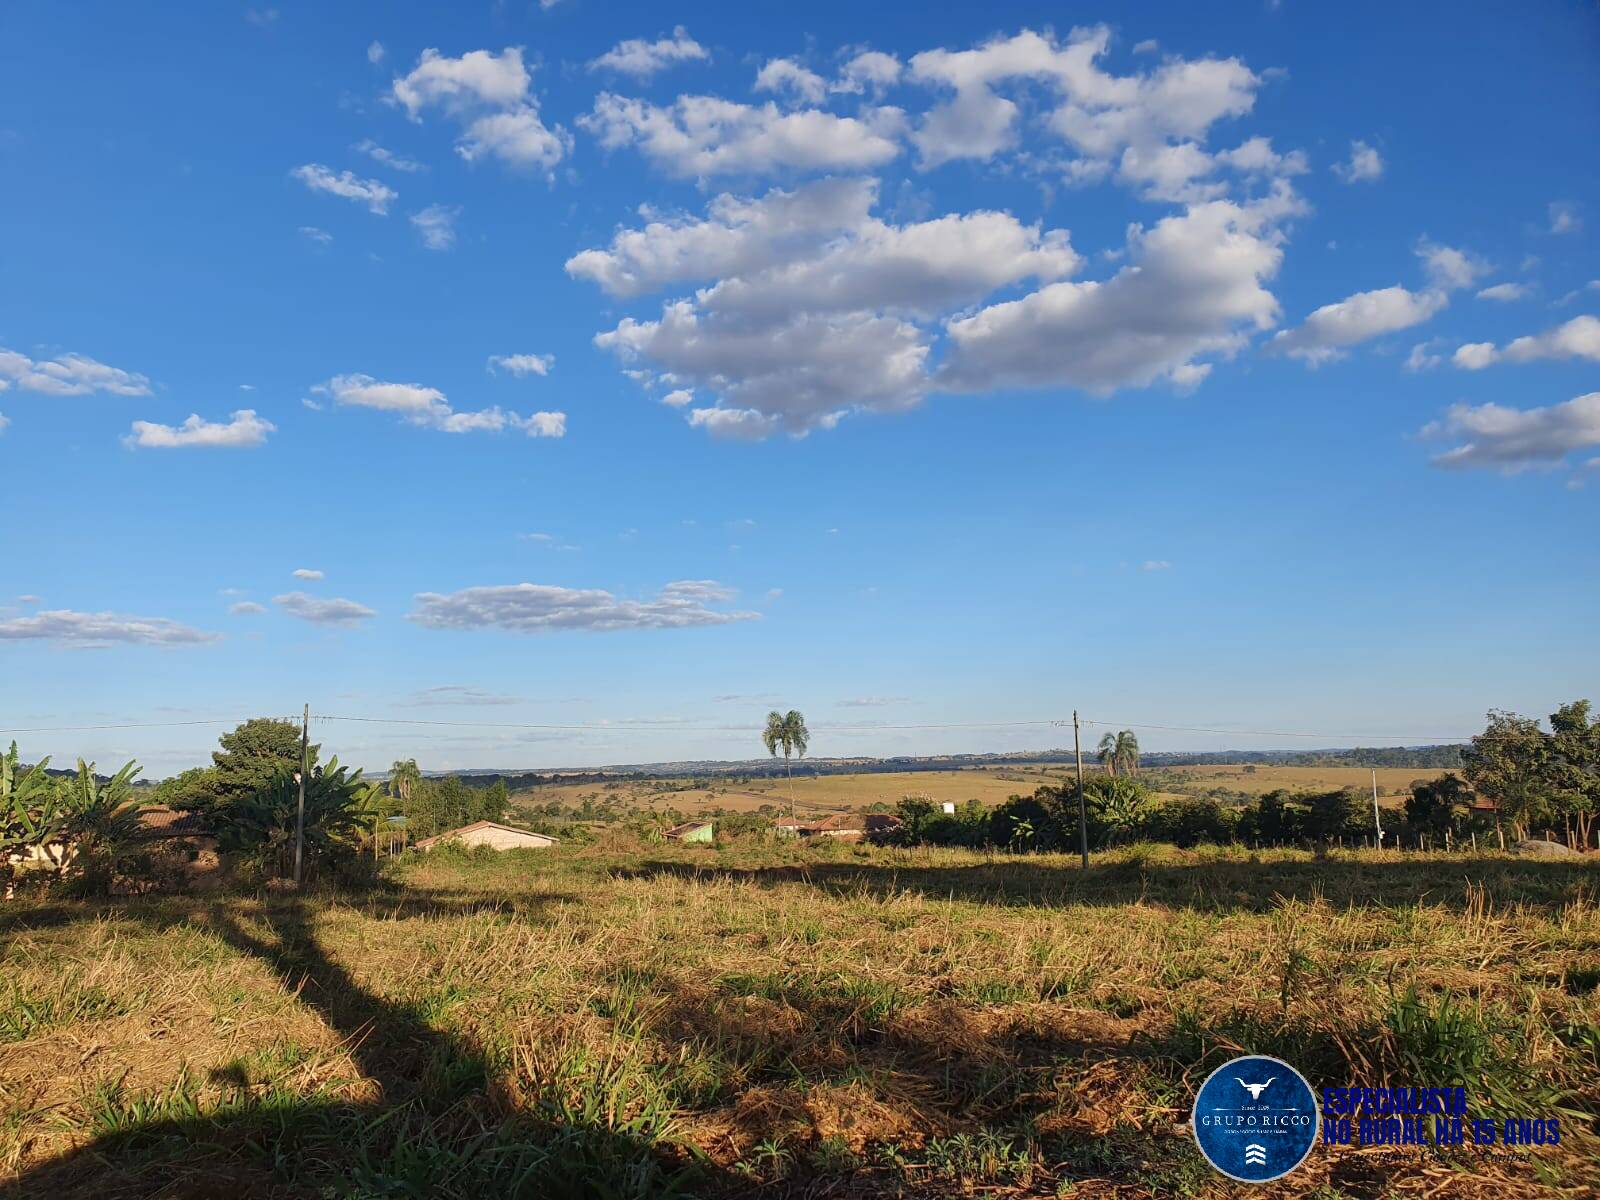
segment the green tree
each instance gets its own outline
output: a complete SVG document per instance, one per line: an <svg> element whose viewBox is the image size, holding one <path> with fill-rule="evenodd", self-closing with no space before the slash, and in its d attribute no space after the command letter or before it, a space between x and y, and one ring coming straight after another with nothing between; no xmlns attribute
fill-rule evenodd
<svg viewBox="0 0 1600 1200"><path fill-rule="evenodd" d="M258 791L229 803L225 810L226 819L218 827L219 846L261 870L274 872L286 878L293 869L299 787L292 772L284 769ZM308 873L356 854L363 821L362 805L368 791L361 783L359 769L353 775L334 758L325 766L314 767L306 779L304 822L304 864Z"/></svg>
<svg viewBox="0 0 1600 1200"><path fill-rule="evenodd" d="M1485 731L1473 738L1462 754L1464 773L1476 791L1496 802L1496 826L1503 820L1510 824L1516 839L1524 837L1530 823L1549 813L1551 794L1549 741L1536 721L1508 711L1490 710Z"/></svg>
<svg viewBox="0 0 1600 1200"><path fill-rule="evenodd" d="M1587 851L1596 815L1600 808L1600 717L1590 718L1591 706L1588 700L1579 700L1563 706L1550 716L1550 777L1557 805L1572 819L1576 827L1578 844Z"/></svg>
<svg viewBox="0 0 1600 1200"><path fill-rule="evenodd" d="M1261 796L1242 813L1238 831L1241 838L1269 845L1284 842L1296 842L1306 834L1305 810L1287 790L1277 789Z"/></svg>
<svg viewBox="0 0 1600 1200"><path fill-rule="evenodd" d="M1404 806L1408 825L1412 830L1428 834L1442 841L1447 833L1459 833L1463 820L1470 812L1472 792L1466 781L1454 773L1447 773L1435 779L1414 781Z"/></svg>
<svg viewBox="0 0 1600 1200"><path fill-rule="evenodd" d="M804 757L809 745L809 733L802 714L797 710L791 710L783 715L774 710L768 714L762 736L762 740L770 755L776 756L781 748L784 758L790 796L790 817L795 815L795 802L792 784L791 755Z"/></svg>
<svg viewBox="0 0 1600 1200"><path fill-rule="evenodd" d="M1370 832L1370 812L1361 793L1351 787L1309 794L1302 798L1306 807L1303 819L1305 835L1323 842L1331 842L1336 838L1360 836L1364 830Z"/></svg>
<svg viewBox="0 0 1600 1200"><path fill-rule="evenodd" d="M280 774L298 772L301 768L301 728L291 722L267 718L255 718L242 724L219 738L221 749L212 753L213 761L210 804L203 803L190 805L202 808L229 803L260 793L274 783ZM318 760L320 747L313 743L308 750L308 761L314 769Z"/></svg>

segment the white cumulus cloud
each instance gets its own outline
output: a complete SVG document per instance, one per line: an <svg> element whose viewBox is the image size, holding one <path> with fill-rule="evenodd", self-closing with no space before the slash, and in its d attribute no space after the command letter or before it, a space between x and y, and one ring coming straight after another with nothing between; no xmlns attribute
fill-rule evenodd
<svg viewBox="0 0 1600 1200"><path fill-rule="evenodd" d="M1585 314L1539 334L1519 337L1500 349L1492 343L1471 343L1460 346L1453 356L1454 365L1465 369L1477 370L1495 363L1523 363L1548 359L1581 359L1600 363L1600 318Z"/></svg>
<svg viewBox="0 0 1600 1200"><path fill-rule="evenodd" d="M689 411L690 424L724 436L748 438L829 427L851 408L891 410L915 403L929 383L925 367L932 334L917 325L1025 279L1054 280L1070 274L1082 264L1065 233L1023 224L1007 213L974 211L896 227L872 216L876 181L826 179L752 200L723 195L711 201L705 219L663 219L617 234L608 249L586 251L567 262L569 274L594 280L613 295L630 296L699 279L713 279L691 299L668 301L657 319L624 318L615 329L597 335L596 344L673 379L670 403L684 405L696 389L715 394L718 404Z"/></svg>
<svg viewBox="0 0 1600 1200"><path fill-rule="evenodd" d="M417 121L424 110L439 107L464 125L456 145L457 153L470 162L493 156L514 167L551 169L570 150L570 136L560 126L548 127L541 120L538 103L530 94L531 76L518 47L509 47L497 55L483 49L452 58L430 49L424 51L412 71L394 81L391 95Z"/></svg>
<svg viewBox="0 0 1600 1200"><path fill-rule="evenodd" d="M131 432L123 440L129 447L169 449L190 448L243 448L261 446L276 428L272 423L258 416L252 409L235 411L228 422L209 422L193 413L181 425L171 426L145 421L133 421Z"/></svg>
<svg viewBox="0 0 1600 1200"><path fill-rule="evenodd" d="M675 27L671 37L661 37L654 41L637 38L624 40L588 64L590 70L608 70L628 75L641 80L649 78L663 70L681 63L710 60L710 53L689 35L682 25Z"/></svg>
<svg viewBox="0 0 1600 1200"><path fill-rule="evenodd" d="M647 159L672 174L696 179L725 174L761 174L781 170L861 169L879 166L898 155L893 112L878 109L872 121L812 109L784 112L774 103L748 105L711 96L682 96L666 107L605 92L597 98L593 111L578 119L579 126L597 138L606 150L636 145Z"/></svg>
<svg viewBox="0 0 1600 1200"><path fill-rule="evenodd" d="M1333 166L1334 173L1346 183L1375 182L1382 177L1385 165L1379 151L1364 141L1356 140L1351 143L1351 152L1348 160Z"/></svg>
<svg viewBox="0 0 1600 1200"><path fill-rule="evenodd" d="M362 407L398 414L411 424L448 433L498 432L516 428L531 437L561 438L565 432L566 415L559 412L538 412L524 416L495 407L477 411L455 411L439 389L418 384L385 382L364 374L338 375L311 390L330 397L340 406Z"/></svg>
<svg viewBox="0 0 1600 1200"><path fill-rule="evenodd" d="M1600 392L1592 392L1558 404L1528 409L1518 409L1491 403L1474 406L1461 404L1450 407L1444 417L1424 428L1422 436L1459 438L1465 441L1433 459L1436 465L1453 468L1492 468L1513 472L1535 467L1558 467L1572 452L1600 447Z"/></svg>
<svg viewBox="0 0 1600 1200"><path fill-rule="evenodd" d="M1197 357L1237 353L1252 332L1272 327L1279 305L1265 285L1278 271L1282 255L1273 206L1244 206L1218 199L1130 233L1129 264L1107 280L1052 283L1018 300L1006 301L949 322L950 349L939 377L945 386L970 392L1002 387L1072 386L1103 396L1123 387L1142 387L1164 378L1181 387L1195 386L1211 368Z"/></svg>

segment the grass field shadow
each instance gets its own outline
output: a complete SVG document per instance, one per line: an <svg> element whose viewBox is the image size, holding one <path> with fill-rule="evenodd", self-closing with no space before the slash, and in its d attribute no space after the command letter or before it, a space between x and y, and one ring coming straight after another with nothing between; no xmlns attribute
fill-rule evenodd
<svg viewBox="0 0 1600 1200"><path fill-rule="evenodd" d="M881 898L913 894L932 899L1010 906L1058 907L1154 904L1212 912L1266 912L1287 900L1395 908L1426 904L1456 911L1483 906L1485 902L1517 904L1553 915L1573 902L1592 897L1600 886L1600 861L1544 861L1465 856L1421 861L1357 861L1336 856L1298 861L1235 858L1170 864L1133 857L1083 869L1063 859L1040 860L1024 856L1000 856L978 863L923 865L914 862L828 862L751 866L652 860L613 870L615 877L736 881L763 887L804 886L835 896L869 895Z"/></svg>
<svg viewBox="0 0 1600 1200"><path fill-rule="evenodd" d="M186 923L211 931L233 951L264 965L336 1033L366 1082L360 1098L251 1089L247 1072L236 1064L212 1070L203 1102L194 1087L176 1087L159 1097L123 1095L117 1085L102 1085L89 1099L95 1139L0 1186L0 1195L76 1197L329 1196L652 1196L682 1194L706 1183L707 1169L673 1145L605 1127L538 1103L512 1103L503 1068L486 1050L434 1026L417 1007L372 994L329 954L316 934L313 908L304 900L291 896L268 899L241 918L225 903L137 902L100 909L82 905L51 906L11 923L13 929L49 927L105 913L134 917L159 930ZM389 917L503 910L525 920L561 897L525 895L498 905L449 894L410 893L371 900Z"/></svg>

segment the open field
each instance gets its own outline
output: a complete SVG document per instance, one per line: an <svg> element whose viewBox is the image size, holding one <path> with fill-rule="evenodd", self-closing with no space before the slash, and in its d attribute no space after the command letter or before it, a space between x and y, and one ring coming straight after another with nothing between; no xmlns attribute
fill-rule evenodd
<svg viewBox="0 0 1600 1200"><path fill-rule="evenodd" d="M1366 790L1371 786L1373 771L1365 767L1242 765L1209 765L1163 768L1163 773L1182 777L1188 789L1198 791L1213 787L1223 787L1236 791L1261 794L1278 789L1313 791L1350 787ZM1376 768L1380 798L1404 795L1415 780L1435 778L1446 772L1433 768L1391 768Z"/></svg>
<svg viewBox="0 0 1600 1200"><path fill-rule="evenodd" d="M407 859L379 889L361 893L6 904L0 919L0 1177L25 1196L406 1196L905 1195L1578 1197L1600 1189L1600 1025L1600 871L1595 863L1436 855L1118 851L1083 874L1071 859L797 844L698 850L617 843L607 848ZM1314 1085L1467 1083L1476 1112L1562 1117L1563 1143L1479 1158L1471 1151L1317 1149L1282 1185L1242 1189L1207 1168L1183 1128L1194 1087L1213 1067L1245 1049L1278 1055L1300 1066Z"/></svg>
<svg viewBox="0 0 1600 1200"><path fill-rule="evenodd" d="M1013 794L1031 792L1042 782L1052 781L1031 771L1005 769L844 774L794 778L793 793L798 812L805 813L864 808L878 802L893 805L907 794L922 793L937 801L951 800L962 804L972 797L986 804L999 804ZM653 809L672 807L688 812L719 806L730 811L754 811L766 804L787 812L790 801L789 785L781 775L775 778L624 780L611 784L548 785L515 794L513 804L546 803L553 799L570 806L580 805L585 796L618 795L630 808Z"/></svg>
<svg viewBox="0 0 1600 1200"><path fill-rule="evenodd" d="M862 809L877 803L893 806L907 794L924 794L936 802L978 800L986 805L998 805L1014 794L1028 794L1041 785L1061 786L1074 778L1071 766L1058 764L1027 764L943 771L842 774L797 778L792 782L797 810L802 816L843 809ZM658 809L670 807L689 814L720 807L731 812L755 811L765 804L787 813L791 793L783 777L748 780L704 779L619 780L609 783L548 785L515 794L514 809L556 801L571 808L581 805L585 797L617 796L629 809ZM1144 774L1164 782L1157 796L1204 791L1215 786L1258 795L1281 787L1295 791L1329 790L1347 786L1368 788L1372 777L1367 768L1210 765L1170 768ZM1395 803L1414 780L1432 778L1443 772L1424 768L1379 768L1379 790L1386 803ZM1100 769L1086 762L1086 776Z"/></svg>

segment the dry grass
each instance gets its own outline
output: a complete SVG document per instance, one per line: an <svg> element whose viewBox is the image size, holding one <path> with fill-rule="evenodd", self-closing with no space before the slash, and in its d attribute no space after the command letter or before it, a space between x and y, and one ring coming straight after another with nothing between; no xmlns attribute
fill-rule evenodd
<svg viewBox="0 0 1600 1200"><path fill-rule="evenodd" d="M128 900L110 906L12 905L0 911L0 1173L29 1195L295 1195L1028 1194L1123 1197L1244 1194L1204 1165L1182 1127L1195 1083L1220 1061L1248 1049L1296 1062L1315 1084L1468 1082L1478 1108L1508 1116L1599 1112L1600 872L1591 865L1489 858L1124 851L1084 876L1070 859L790 845L780 847L437 855L401 866L391 889L363 896ZM1569 1115L1562 1144L1493 1159L1321 1149L1273 1195L1465 1197L1596 1194L1596 1137Z"/></svg>
<svg viewBox="0 0 1600 1200"><path fill-rule="evenodd" d="M877 803L893 806L908 794L923 794L936 802L976 800L992 807L1014 795L1031 793L1041 785L1062 786L1073 778L1071 766L1051 763L940 771L863 773L797 777L793 782L794 798L800 815L815 815L843 809L863 809ZM719 808L734 812L756 811L764 805L786 812L790 801L789 784L780 776L743 782L720 779L619 780L609 784L551 784L518 793L512 800L516 808L555 802L577 809L586 797L617 797L626 808L644 810L671 808L687 813ZM1372 777L1366 768L1277 766L1211 765L1162 769L1165 795L1201 792L1216 786L1257 795L1281 787L1293 791L1322 791L1348 786L1368 788ZM1376 774L1385 805L1391 805L1415 780L1438 776L1438 769L1382 768ZM1085 768L1091 774L1099 769L1091 762Z"/></svg>

